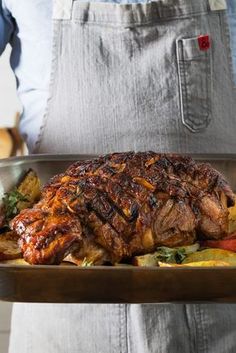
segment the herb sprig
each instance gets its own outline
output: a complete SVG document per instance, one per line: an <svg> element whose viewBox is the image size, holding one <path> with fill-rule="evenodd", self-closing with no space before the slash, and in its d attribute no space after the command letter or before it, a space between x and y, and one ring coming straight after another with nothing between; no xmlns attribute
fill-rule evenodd
<svg viewBox="0 0 236 353"><path fill-rule="evenodd" d="M93 261L88 261L86 257L83 259L83 261L81 265L83 267L88 267L93 266Z"/></svg>
<svg viewBox="0 0 236 353"><path fill-rule="evenodd" d="M158 247L157 250L156 259L159 261L167 263L174 263L181 264L182 262L186 257L187 256L186 252L184 248L174 248L162 247Z"/></svg>
<svg viewBox="0 0 236 353"><path fill-rule="evenodd" d="M27 201L29 200L16 189L18 188L14 188L13 190L8 193L5 193L5 195L3 199L3 207L5 215L5 220L7 223L19 213L19 210L17 206L20 201Z"/></svg>

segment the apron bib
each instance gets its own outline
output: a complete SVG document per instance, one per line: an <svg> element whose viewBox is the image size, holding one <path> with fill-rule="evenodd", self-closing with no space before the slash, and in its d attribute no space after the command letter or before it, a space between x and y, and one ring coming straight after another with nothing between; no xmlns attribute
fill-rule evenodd
<svg viewBox="0 0 236 353"><path fill-rule="evenodd" d="M233 91L232 66L230 59L229 33L223 9L227 7L224 0L166 0L143 4L84 3L77 0L56 0L54 10L54 33L53 56L50 92L47 110L35 152L40 153L77 153L96 154L132 150L139 151L150 150L172 152L207 153L231 153L236 151L235 126L236 99Z"/></svg>
<svg viewBox="0 0 236 353"><path fill-rule="evenodd" d="M85 3L75 0L56 0L54 11L54 36L51 84L47 110L35 153L81 153L92 154L131 150L146 150L182 152L236 152L235 125L235 101L232 91L232 74L229 69L228 35L224 26L225 0L165 0L147 4L120 5L107 3ZM171 305L167 304L151 305L74 305L16 304L13 309L12 330L10 353L56 353L208 353L236 352L234 329L236 325L236 307L229 305ZM24 322L24 330L19 330L19 322Z"/></svg>

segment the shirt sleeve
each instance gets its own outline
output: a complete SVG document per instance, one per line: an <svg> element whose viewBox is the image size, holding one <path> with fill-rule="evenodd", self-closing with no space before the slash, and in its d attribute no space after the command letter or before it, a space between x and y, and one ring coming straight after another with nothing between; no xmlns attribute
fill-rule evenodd
<svg viewBox="0 0 236 353"><path fill-rule="evenodd" d="M14 30L14 22L12 17L5 4L4 0L0 0L0 55L1 55L5 48L7 44L10 40Z"/></svg>
<svg viewBox="0 0 236 353"><path fill-rule="evenodd" d="M228 17L230 30L231 40L232 58L233 62L234 76L234 81L236 86L236 0L229 0L227 1L228 7Z"/></svg>

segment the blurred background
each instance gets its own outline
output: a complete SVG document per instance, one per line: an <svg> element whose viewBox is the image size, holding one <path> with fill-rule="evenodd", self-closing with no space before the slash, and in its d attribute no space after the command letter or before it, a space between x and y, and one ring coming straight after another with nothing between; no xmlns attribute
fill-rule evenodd
<svg viewBox="0 0 236 353"><path fill-rule="evenodd" d="M21 105L17 97L16 92L16 84L14 76L10 68L9 62L10 52L10 46L8 46L3 54L0 58L0 70L1 74L0 87L0 158L6 158L15 155L20 155L26 152L25 148L19 134L18 129L18 123L19 117L21 110Z"/></svg>
<svg viewBox="0 0 236 353"><path fill-rule="evenodd" d="M26 150L20 137L17 129L18 125L19 114L21 110L21 106L18 100L15 89L16 85L14 76L10 68L9 61L10 51L10 47L8 46L3 54L0 58L0 71L1 75L0 86L0 158L6 158L15 155L20 155L26 153ZM4 303L0 301L0 353L7 353L10 329L10 318L12 305L9 303Z"/></svg>

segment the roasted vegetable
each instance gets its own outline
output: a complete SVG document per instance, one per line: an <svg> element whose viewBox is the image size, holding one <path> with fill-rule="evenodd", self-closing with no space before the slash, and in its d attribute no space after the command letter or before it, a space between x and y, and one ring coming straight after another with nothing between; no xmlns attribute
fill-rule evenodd
<svg viewBox="0 0 236 353"><path fill-rule="evenodd" d="M157 251L151 254L144 255L142 256L138 256L134 257L133 262L134 265L139 266L158 266L159 261L167 263L175 263L180 264L184 260L187 255L193 252L196 252L199 248L200 247L198 243L195 243L195 244L183 247L174 248L162 247L157 248Z"/></svg>
<svg viewBox="0 0 236 353"><path fill-rule="evenodd" d="M13 188L10 192L6 193L3 199L3 206L1 210L1 228L8 226L9 221L13 218L22 210L30 207L39 199L40 195L40 181L37 175L34 171L30 169L24 175L21 179L17 186Z"/></svg>
<svg viewBox="0 0 236 353"><path fill-rule="evenodd" d="M153 254L148 254L140 256L135 256L132 261L133 265L138 266L158 266L158 258L156 257L156 253L151 253Z"/></svg>
<svg viewBox="0 0 236 353"><path fill-rule="evenodd" d="M20 210L19 211L18 204L21 202L27 202L27 198L20 193L17 189L18 188L14 188L13 190L8 193L6 193L4 198L3 199L3 211L5 215L5 220L4 218L5 223L8 223L12 218L18 214Z"/></svg>
<svg viewBox="0 0 236 353"><path fill-rule="evenodd" d="M234 266L236 266L236 253L231 251L219 249L206 249L190 254L184 259L183 264L186 264L194 262L211 261L222 261Z"/></svg>
<svg viewBox="0 0 236 353"><path fill-rule="evenodd" d="M159 262L159 266L162 267L208 267L225 266L229 266L231 265L227 262L222 261L218 260L208 260L210 261L205 261L193 262L185 264L172 264Z"/></svg>
<svg viewBox="0 0 236 353"><path fill-rule="evenodd" d="M24 265L28 265L29 267L29 264L22 258L15 258L17 259L13 259L1 261L1 264L5 264L13 266Z"/></svg>
<svg viewBox="0 0 236 353"><path fill-rule="evenodd" d="M225 239L216 241L214 240L210 241L210 240L203 241L201 242L201 246L207 248L216 248L221 249L228 250L236 252L236 240L235 238L233 239Z"/></svg>
<svg viewBox="0 0 236 353"><path fill-rule="evenodd" d="M0 237L0 261L7 260L15 259L20 258L22 257L20 247L19 249L18 242L18 238L14 232L9 232L2 234Z"/></svg>
<svg viewBox="0 0 236 353"><path fill-rule="evenodd" d="M93 266L93 261L91 261L87 260L86 256L83 260L82 264L80 265L83 267L88 267Z"/></svg>
<svg viewBox="0 0 236 353"><path fill-rule="evenodd" d="M20 249L18 245L18 237L15 232L9 230L9 223L19 212L25 208L30 207L39 199L40 193L40 182L38 177L33 170L28 170L21 179L17 186L7 193L5 195L3 199L3 204L1 208L0 223L0 261L11 261L22 258L22 254Z"/></svg>
<svg viewBox="0 0 236 353"><path fill-rule="evenodd" d="M41 191L40 187L41 185L40 180L36 173L36 172L31 169L24 175L25 176L21 180L17 188L17 191L27 200L19 200L18 204L17 205L18 210L20 211L26 208L32 207L33 204L39 200Z"/></svg>

